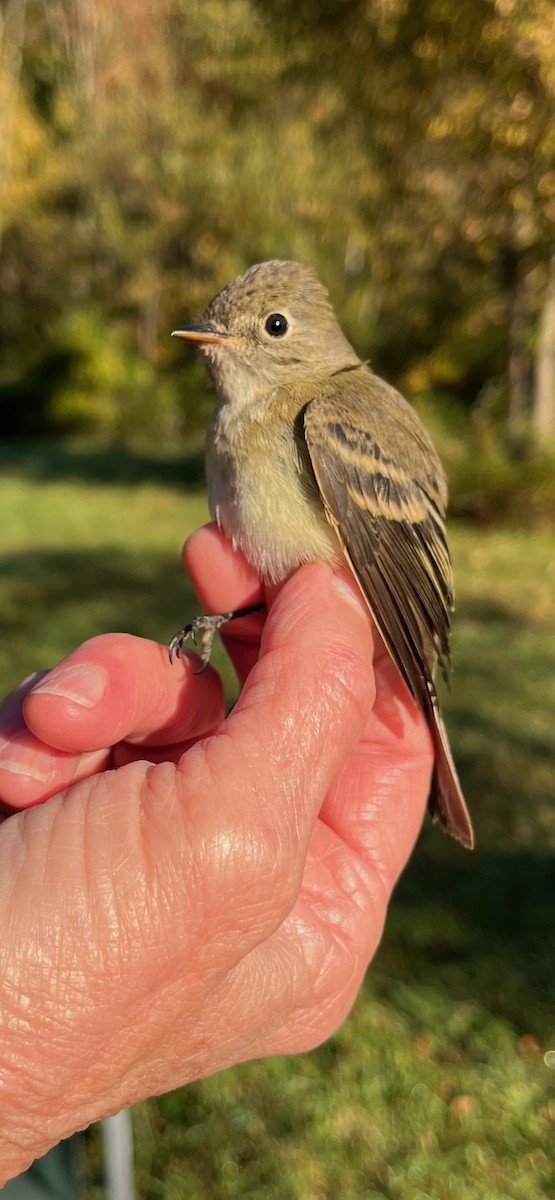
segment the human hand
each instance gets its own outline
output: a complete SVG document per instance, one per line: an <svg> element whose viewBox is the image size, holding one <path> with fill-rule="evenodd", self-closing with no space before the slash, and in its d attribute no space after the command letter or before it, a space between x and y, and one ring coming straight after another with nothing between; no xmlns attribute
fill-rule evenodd
<svg viewBox="0 0 555 1200"><path fill-rule="evenodd" d="M299 570L275 598L261 634L258 617L230 626L226 644L245 683L238 704L225 720L216 673L195 676L191 658L170 666L163 647L117 634L84 644L36 688L11 698L0 724L0 795L11 809L36 804L8 818L0 830L1 991L5 1018L1 1059L0 1180L8 1179L64 1136L119 1108L248 1058L307 1050L328 1036L347 1014L381 934L389 894L417 836L428 791L432 756L426 728L388 656L378 653L373 674L371 627L354 584L318 563ZM261 593L253 572L212 527L192 537L186 558L204 604L215 611L255 602ZM77 666L99 666L107 689L98 703L76 704ZM75 695L65 700L58 687L65 683Z"/></svg>

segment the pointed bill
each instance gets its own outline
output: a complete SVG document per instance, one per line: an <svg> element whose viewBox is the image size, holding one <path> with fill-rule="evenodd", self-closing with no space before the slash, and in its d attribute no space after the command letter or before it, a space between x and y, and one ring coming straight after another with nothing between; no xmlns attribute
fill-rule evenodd
<svg viewBox="0 0 555 1200"><path fill-rule="evenodd" d="M217 328L209 323L205 322L191 325L172 331L171 336L194 343L207 344L244 344L246 338L242 337L237 337Z"/></svg>

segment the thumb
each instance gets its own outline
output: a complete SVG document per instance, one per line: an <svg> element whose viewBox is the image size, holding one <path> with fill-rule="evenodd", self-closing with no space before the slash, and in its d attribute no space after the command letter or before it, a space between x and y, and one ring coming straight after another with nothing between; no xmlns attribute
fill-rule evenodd
<svg viewBox="0 0 555 1200"><path fill-rule="evenodd" d="M280 893L281 920L296 898L312 830L328 789L359 740L374 700L371 624L355 584L320 562L304 566L287 582L274 601L263 630L259 658L249 674L237 704L224 724L226 737L217 737L206 748L211 774L225 780L225 813L234 826L234 845L250 860L243 863L244 873L271 879L275 898ZM212 845L221 835L222 807L202 805L195 829L204 844ZM187 788L188 761L194 766L196 788L200 783L197 761L184 756L182 784ZM218 896L226 890L226 881L219 876ZM241 923L235 896L234 917ZM253 920L248 903L246 917Z"/></svg>

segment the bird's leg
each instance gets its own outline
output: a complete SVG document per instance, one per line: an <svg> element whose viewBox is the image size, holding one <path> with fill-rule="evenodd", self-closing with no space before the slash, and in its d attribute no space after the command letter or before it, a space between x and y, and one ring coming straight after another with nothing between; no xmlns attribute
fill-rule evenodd
<svg viewBox="0 0 555 1200"><path fill-rule="evenodd" d="M196 674L202 673L207 667L210 660L214 636L221 626L230 621L257 613L265 611L265 604L256 604L233 611L219 614L198 616L174 635L169 645L169 659L172 664L174 656L180 658L185 642L190 638L196 646L198 637L200 634L200 655L202 663Z"/></svg>

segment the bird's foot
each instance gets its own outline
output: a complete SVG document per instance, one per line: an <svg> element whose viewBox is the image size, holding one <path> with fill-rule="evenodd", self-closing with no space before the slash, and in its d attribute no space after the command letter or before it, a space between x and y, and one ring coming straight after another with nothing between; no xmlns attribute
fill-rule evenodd
<svg viewBox="0 0 555 1200"><path fill-rule="evenodd" d="M201 674L209 665L214 637L217 631L229 621L248 616L265 610L265 604L257 604L240 609L220 614L199 616L176 633L171 640L168 648L170 663L181 656L185 644L190 638L194 645L199 647L201 665L195 674Z"/></svg>

